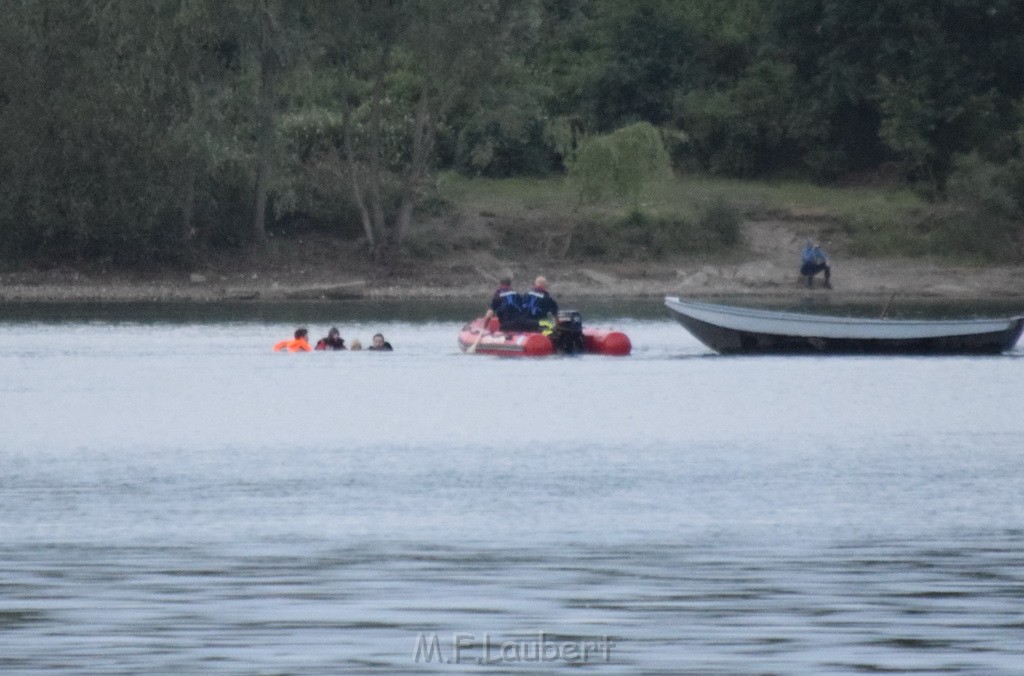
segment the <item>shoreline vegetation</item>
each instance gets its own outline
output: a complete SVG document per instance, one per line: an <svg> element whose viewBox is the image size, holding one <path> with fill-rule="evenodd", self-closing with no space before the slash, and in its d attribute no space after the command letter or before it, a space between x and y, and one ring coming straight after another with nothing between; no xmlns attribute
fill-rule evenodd
<svg viewBox="0 0 1024 676"><path fill-rule="evenodd" d="M521 285L544 272L560 296L752 295L797 295L796 256L805 238L817 239L834 260L834 296L1018 297L1024 252L1024 4L1017 0L824 3L807 0L587 0L389 1L229 0L210 2L104 0L97 3L9 3L0 35L0 301L285 300L370 297L488 297L498 277L512 272Z"/></svg>
<svg viewBox="0 0 1024 676"><path fill-rule="evenodd" d="M487 300L499 277L509 274L523 287L539 272L548 275L558 298L651 298L669 295L785 300L813 295L838 301L886 299L896 293L902 300L1024 299L1024 266L932 255L908 256L903 251L927 251L928 221L940 218L933 206L903 187L820 187L798 182L755 182L680 175L652 185L634 210L576 205L564 178L469 179L447 172L436 180L432 213L422 215L410 235L408 252L384 269L365 252L365 241L300 227L273 234L260 254L245 249L209 252L198 266L127 271L98 265L41 269L23 266L0 272L0 302L204 302L446 298ZM834 261L834 290L802 287L797 274L800 245L808 236L821 242ZM907 223L905 240L887 256L874 233L892 223ZM673 239L663 234L670 227L686 235Z"/></svg>

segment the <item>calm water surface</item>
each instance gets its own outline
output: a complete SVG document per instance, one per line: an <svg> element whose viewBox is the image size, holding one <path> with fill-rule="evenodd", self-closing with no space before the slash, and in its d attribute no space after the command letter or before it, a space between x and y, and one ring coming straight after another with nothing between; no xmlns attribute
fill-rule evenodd
<svg viewBox="0 0 1024 676"><path fill-rule="evenodd" d="M891 670L1019 673L1024 663L1024 349L993 358L724 358L711 355L653 304L635 309L600 308L593 322L627 330L637 349L626 359L591 357L520 361L458 354L455 335L468 309L452 306L295 305L261 309L203 308L0 308L0 671L299 673L429 671L458 672L584 668L598 672L837 672ZM348 341L384 331L396 353L273 354L269 348L302 321L316 339L337 323ZM439 650L428 664L416 647L436 636ZM544 640L550 661L528 663ZM588 647L587 663L566 647Z"/></svg>

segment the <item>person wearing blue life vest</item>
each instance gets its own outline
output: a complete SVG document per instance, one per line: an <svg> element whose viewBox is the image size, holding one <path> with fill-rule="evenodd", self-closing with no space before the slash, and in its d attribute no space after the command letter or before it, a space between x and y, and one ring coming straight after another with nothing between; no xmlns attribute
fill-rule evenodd
<svg viewBox="0 0 1024 676"><path fill-rule="evenodd" d="M824 288L831 289L830 277L831 271L828 257L818 244L809 239L806 241L801 253L801 263L800 274L806 278L807 287L813 287L813 277L820 272L824 272Z"/></svg>
<svg viewBox="0 0 1024 676"><path fill-rule="evenodd" d="M503 327L521 314L519 294L513 289L511 278L506 277L500 280L499 286L492 297L489 308L484 317L484 326L486 327L491 318L496 316Z"/></svg>
<svg viewBox="0 0 1024 676"><path fill-rule="evenodd" d="M524 297L524 306L531 319L549 328L553 327L558 315L558 305L548 290L548 280L543 276L538 276L535 281L533 289Z"/></svg>

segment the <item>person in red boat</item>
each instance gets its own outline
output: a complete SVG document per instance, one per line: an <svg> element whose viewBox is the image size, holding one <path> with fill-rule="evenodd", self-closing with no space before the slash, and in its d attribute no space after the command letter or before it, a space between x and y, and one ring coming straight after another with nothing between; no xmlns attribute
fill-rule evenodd
<svg viewBox="0 0 1024 676"><path fill-rule="evenodd" d="M308 342L308 330L304 328L298 328L294 333L294 338L290 340L283 340L274 345L273 350L276 351L301 352L313 351Z"/></svg>
<svg viewBox="0 0 1024 676"><path fill-rule="evenodd" d="M557 303L548 290L548 280L543 276L538 276L535 281L533 289L524 297L524 306L529 316L539 323L547 322L552 324L557 318L559 309Z"/></svg>
<svg viewBox="0 0 1024 676"><path fill-rule="evenodd" d="M500 323L501 328L508 329L514 325L522 314L520 306L520 295L512 288L512 279L507 277L500 280L500 284L492 297L489 308L484 316L483 326L487 327L492 317L497 317Z"/></svg>

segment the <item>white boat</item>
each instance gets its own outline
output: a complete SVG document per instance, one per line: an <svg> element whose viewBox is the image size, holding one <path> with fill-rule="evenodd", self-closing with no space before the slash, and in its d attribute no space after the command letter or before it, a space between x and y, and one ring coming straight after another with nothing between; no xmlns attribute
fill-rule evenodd
<svg viewBox="0 0 1024 676"><path fill-rule="evenodd" d="M722 354L749 353L872 353L939 354L1000 353L1013 348L1024 330L1024 316L987 319L900 320L844 317L745 308L665 297L665 303L676 319L703 344Z"/></svg>

